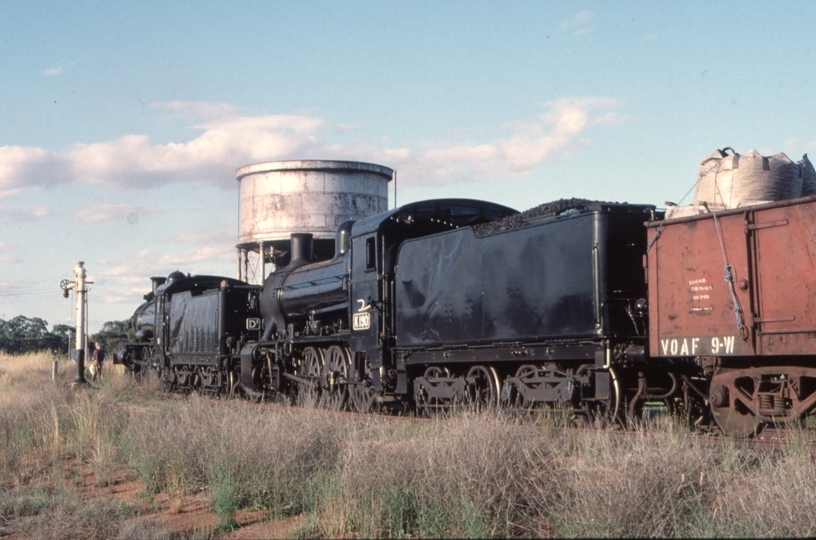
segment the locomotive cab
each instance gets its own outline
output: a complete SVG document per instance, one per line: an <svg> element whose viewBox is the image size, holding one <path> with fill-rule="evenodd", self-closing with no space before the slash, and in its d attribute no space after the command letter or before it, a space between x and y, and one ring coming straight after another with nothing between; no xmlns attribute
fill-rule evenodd
<svg viewBox="0 0 816 540"><path fill-rule="evenodd" d="M398 251L403 242L456 229L498 220L518 212L508 207L482 201L463 199L443 199L412 203L366 219L356 223L351 232L351 284L349 301L352 321L351 348L359 354L359 372L364 373L376 392L391 391L397 394L408 393L405 365L399 365L391 350L396 346L395 277Z"/></svg>

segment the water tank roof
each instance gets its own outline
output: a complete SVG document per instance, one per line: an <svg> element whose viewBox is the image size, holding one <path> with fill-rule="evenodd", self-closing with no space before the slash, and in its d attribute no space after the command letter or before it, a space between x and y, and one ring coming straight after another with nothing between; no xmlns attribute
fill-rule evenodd
<svg viewBox="0 0 816 540"><path fill-rule="evenodd" d="M351 161L317 160L286 160L260 163L241 167L236 171L236 178L239 182L247 175L267 172L284 171L320 171L336 173L349 172L365 172L379 175L390 181L393 176L393 169L384 166L370 163Z"/></svg>

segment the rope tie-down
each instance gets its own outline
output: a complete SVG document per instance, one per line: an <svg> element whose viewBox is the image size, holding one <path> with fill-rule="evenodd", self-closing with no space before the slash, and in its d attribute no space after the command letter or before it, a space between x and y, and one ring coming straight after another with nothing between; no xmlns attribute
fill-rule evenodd
<svg viewBox="0 0 816 540"><path fill-rule="evenodd" d="M719 241L724 264L724 279L728 284L732 299L737 323L737 327L741 334L745 328L742 308L740 306L736 293L734 283L734 267L728 263L722 232L720 228L716 211L712 213Z"/></svg>

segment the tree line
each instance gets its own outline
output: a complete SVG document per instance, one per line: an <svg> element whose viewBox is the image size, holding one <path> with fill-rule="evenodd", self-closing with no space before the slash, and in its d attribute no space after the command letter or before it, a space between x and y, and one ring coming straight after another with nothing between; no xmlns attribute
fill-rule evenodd
<svg viewBox="0 0 816 540"><path fill-rule="evenodd" d="M36 317L30 318L20 315L8 320L0 319L0 350L7 354L23 354L44 351L56 351L61 355L67 355L70 347L75 349L75 340L76 332L75 328L64 324L56 324L49 332L47 321ZM120 349L123 343L133 340L133 333L128 320L123 321L109 321L104 323L101 330L89 336L89 347L92 343L101 342L110 355Z"/></svg>

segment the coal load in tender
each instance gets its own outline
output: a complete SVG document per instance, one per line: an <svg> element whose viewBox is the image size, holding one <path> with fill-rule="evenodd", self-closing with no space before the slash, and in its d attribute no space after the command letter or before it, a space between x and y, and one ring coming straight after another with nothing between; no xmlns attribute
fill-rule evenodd
<svg viewBox="0 0 816 540"><path fill-rule="evenodd" d="M516 214L511 215L499 220L480 224L473 227L474 231L477 236L483 236L500 231L513 229L522 227L528 224L533 219L546 216L554 216L571 209L575 209L579 210L594 202L600 202L585 199L573 198L568 199L561 199L543 204Z"/></svg>

